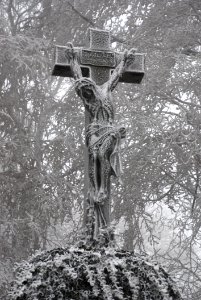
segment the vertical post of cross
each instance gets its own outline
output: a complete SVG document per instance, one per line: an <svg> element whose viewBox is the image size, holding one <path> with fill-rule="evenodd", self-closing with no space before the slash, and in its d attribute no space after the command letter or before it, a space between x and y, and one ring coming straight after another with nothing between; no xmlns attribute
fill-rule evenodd
<svg viewBox="0 0 201 300"><path fill-rule="evenodd" d="M97 59L103 59L103 55L106 55L108 50L110 50L111 36L109 31L98 30L92 29L90 27L90 50L99 51L95 54L97 55ZM101 85L108 81L108 80L110 76L110 68L106 66L91 66L90 69L90 76L92 80L96 82L96 84Z"/></svg>
<svg viewBox="0 0 201 300"><path fill-rule="evenodd" d="M107 55L107 51L110 56L112 56L112 65L115 66L114 52L112 54L110 48L111 40L111 36L109 31L102 30L98 30L90 28L89 30L89 34L90 48L82 50L81 62L90 65L90 72L89 76L97 85L101 85L108 81L110 77L111 70L104 61L104 56ZM85 171L84 178L85 176L84 183L84 217L83 222L85 227L87 215L86 217L87 204L86 200L88 196L89 186L89 165L88 150L85 146ZM85 132L90 122L89 113L85 109ZM110 212L111 208L107 206L106 212L107 216L106 215L107 223L111 222L110 221ZM95 66L94 64L94 60L98 60L102 61L101 65Z"/></svg>

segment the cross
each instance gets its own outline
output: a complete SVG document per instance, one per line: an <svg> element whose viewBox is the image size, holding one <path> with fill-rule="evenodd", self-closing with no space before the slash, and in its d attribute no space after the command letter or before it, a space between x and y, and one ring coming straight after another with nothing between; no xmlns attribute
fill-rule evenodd
<svg viewBox="0 0 201 300"><path fill-rule="evenodd" d="M74 49L77 54L78 62L81 68L82 76L85 77L89 77L99 86L103 84L108 81L110 77L112 72L119 63L123 57L123 53L118 53L111 49L111 36L109 31L102 30L90 29L90 47L86 48L74 47ZM134 60L125 71L119 81L127 83L140 83L144 75L144 55L140 53L135 53L135 58ZM55 64L53 70L52 75L66 77L73 77L73 74L71 73L70 62L66 55L67 46L56 46L55 57ZM89 184L88 171L88 153L86 148L85 155L85 200L87 193ZM109 225L110 217L110 209L109 205L103 209L105 213L107 222ZM90 122L88 113L85 109L85 127L86 129ZM85 215L86 219L86 200L84 205Z"/></svg>

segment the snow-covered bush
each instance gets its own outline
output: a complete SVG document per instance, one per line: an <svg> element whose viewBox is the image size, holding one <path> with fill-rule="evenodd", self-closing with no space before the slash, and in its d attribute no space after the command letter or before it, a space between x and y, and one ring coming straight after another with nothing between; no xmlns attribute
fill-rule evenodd
<svg viewBox="0 0 201 300"><path fill-rule="evenodd" d="M16 271L16 279L12 286L9 299L16 300L37 300L52 299L59 300L66 299L73 300L75 299L82 300L86 299L91 300L116 300L120 299L151 300L178 300L182 299L180 294L174 282L163 268L157 263L146 256L138 255L133 253L115 249L113 246L108 248L88 250L81 248L76 248L64 249L60 248L45 252L32 257L29 261L19 265Z"/></svg>

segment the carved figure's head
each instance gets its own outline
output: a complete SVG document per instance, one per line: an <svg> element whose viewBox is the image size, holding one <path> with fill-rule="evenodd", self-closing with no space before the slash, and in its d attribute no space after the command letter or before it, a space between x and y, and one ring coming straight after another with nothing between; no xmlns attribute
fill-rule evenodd
<svg viewBox="0 0 201 300"><path fill-rule="evenodd" d="M97 86L95 82L89 78L84 78L77 80L75 83L75 89L79 97L80 97L86 101L93 102L97 97Z"/></svg>

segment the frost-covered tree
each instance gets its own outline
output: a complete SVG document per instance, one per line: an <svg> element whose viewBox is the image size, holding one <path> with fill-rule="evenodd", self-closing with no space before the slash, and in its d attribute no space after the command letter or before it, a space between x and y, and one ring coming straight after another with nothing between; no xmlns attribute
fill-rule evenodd
<svg viewBox="0 0 201 300"><path fill-rule="evenodd" d="M0 179L1 258L2 286L9 280L13 263L27 257L37 249L71 244L76 237L77 226L81 226L83 175L83 132L80 123L84 124L83 111L79 101L67 86L68 81L51 78L51 62L53 55L53 44L64 44L68 41L74 39L74 43L81 46L86 44L86 32L89 27L106 28L112 30L114 41L119 49L135 47L146 53L146 77L142 87L135 87L120 85L115 95L119 123L127 124L128 132L127 140L122 151L124 162L124 184L113 191L113 219L118 223L126 225L122 240L125 248L141 251L148 251L167 266L170 273L175 274L180 281L187 298L192 299L194 293L200 289L201 277L199 250L200 244L200 96L200 34L201 4L197 0L167 1L148 1L144 0L128 1L109 0L103 1L78 0L72 1L41 0L35 1L9 0L1 1L0 42L1 85L0 106Z"/></svg>

